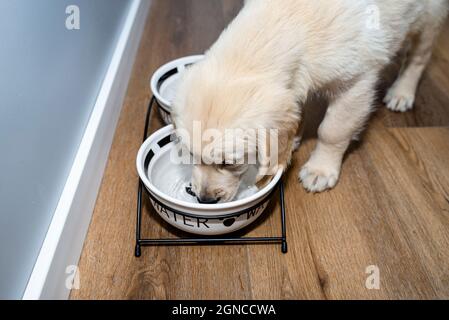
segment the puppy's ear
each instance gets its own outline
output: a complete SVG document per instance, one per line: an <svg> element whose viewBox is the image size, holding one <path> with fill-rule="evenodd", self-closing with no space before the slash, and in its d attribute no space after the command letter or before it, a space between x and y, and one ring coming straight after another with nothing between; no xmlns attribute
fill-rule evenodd
<svg viewBox="0 0 449 320"><path fill-rule="evenodd" d="M283 130L277 130L263 129L258 131L257 142L257 156L259 169L256 181L257 184L263 184L263 181L266 181L276 174L280 167L285 168L282 157L283 152L281 149L283 140L284 140L283 136L286 134L281 131Z"/></svg>
<svg viewBox="0 0 449 320"><path fill-rule="evenodd" d="M258 136L258 162L259 168L258 175L256 179L257 184L259 187L265 183L269 182L273 176L277 173L279 169L286 170L290 162L293 149L293 140L297 127L292 130L287 129L263 130Z"/></svg>

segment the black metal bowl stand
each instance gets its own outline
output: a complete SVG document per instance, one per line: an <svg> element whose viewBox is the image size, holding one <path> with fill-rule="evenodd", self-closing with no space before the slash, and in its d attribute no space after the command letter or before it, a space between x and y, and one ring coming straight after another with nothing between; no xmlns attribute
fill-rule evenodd
<svg viewBox="0 0 449 320"><path fill-rule="evenodd" d="M233 237L232 235L228 236L202 236L179 238L158 238L150 239L141 237L142 215L142 197L144 190L147 195L151 197L151 195L144 186L142 181L139 179L137 194L137 211L136 236L135 257L141 257L141 247L144 246L179 245L197 245L201 244L205 245L242 244L281 244L281 250L283 254L287 253L286 225L286 221L284 197L284 188L282 178L279 182L276 187L279 192L281 223L281 235L276 237ZM147 140L150 121L153 107L156 103L160 107L154 96L153 96L150 101L146 115L143 141ZM177 212L177 214L189 216L187 213ZM153 196L152 200L156 200ZM213 217L217 218L221 217Z"/></svg>

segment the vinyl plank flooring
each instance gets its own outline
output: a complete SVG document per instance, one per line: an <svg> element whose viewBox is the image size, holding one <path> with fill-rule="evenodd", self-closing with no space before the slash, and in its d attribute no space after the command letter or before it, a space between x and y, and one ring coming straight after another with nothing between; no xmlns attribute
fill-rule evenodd
<svg viewBox="0 0 449 320"><path fill-rule="evenodd" d="M446 267L449 261L447 246L449 241L449 205L447 201L449 165L446 159L449 151L449 128L405 128L403 129L370 130L361 145L346 158L340 183L332 192L315 195L307 194L294 178L301 164L305 162L314 142L310 140L303 145L289 172L287 190L289 206L298 208L295 213L304 216L297 231L290 231L290 234L299 234L305 224L309 243L319 278L326 298L426 298L447 297L449 293L447 282L449 273ZM381 290L365 290L366 266L377 265L381 273ZM290 214L290 227L294 223Z"/></svg>

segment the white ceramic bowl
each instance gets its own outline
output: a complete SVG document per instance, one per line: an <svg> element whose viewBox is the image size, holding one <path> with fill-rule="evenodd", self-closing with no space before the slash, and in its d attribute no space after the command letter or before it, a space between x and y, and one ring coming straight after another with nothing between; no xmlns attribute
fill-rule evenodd
<svg viewBox="0 0 449 320"><path fill-rule="evenodd" d="M167 63L160 67L153 75L150 82L152 92L156 99L159 105L159 111L162 118L167 124L171 123L170 115L172 107L172 101L178 86L179 80L184 70L189 66L203 59L205 55L195 55L181 58Z"/></svg>
<svg viewBox="0 0 449 320"><path fill-rule="evenodd" d="M253 195L243 199L227 203L209 204L194 203L174 198L168 195L165 189L181 180L190 179L191 169L190 165L175 164L169 161L172 148L176 148L175 142L171 138L174 132L173 126L169 125L157 131L148 138L141 147L138 153L136 163L139 176L149 193L152 205L161 217L170 224L186 232L204 235L217 235L230 233L249 225L257 219L266 208L282 175L282 170L278 171L270 183Z"/></svg>

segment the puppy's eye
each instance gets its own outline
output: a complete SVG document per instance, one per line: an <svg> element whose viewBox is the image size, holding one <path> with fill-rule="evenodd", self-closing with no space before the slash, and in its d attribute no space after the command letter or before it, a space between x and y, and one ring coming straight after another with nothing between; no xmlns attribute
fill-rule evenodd
<svg viewBox="0 0 449 320"><path fill-rule="evenodd" d="M235 164L231 162L227 162L225 159L221 164L220 166L224 168L231 168L231 167L235 166Z"/></svg>
<svg viewBox="0 0 449 320"><path fill-rule="evenodd" d="M231 163L229 162L223 161L219 166L220 169L233 170L238 167L235 163Z"/></svg>

